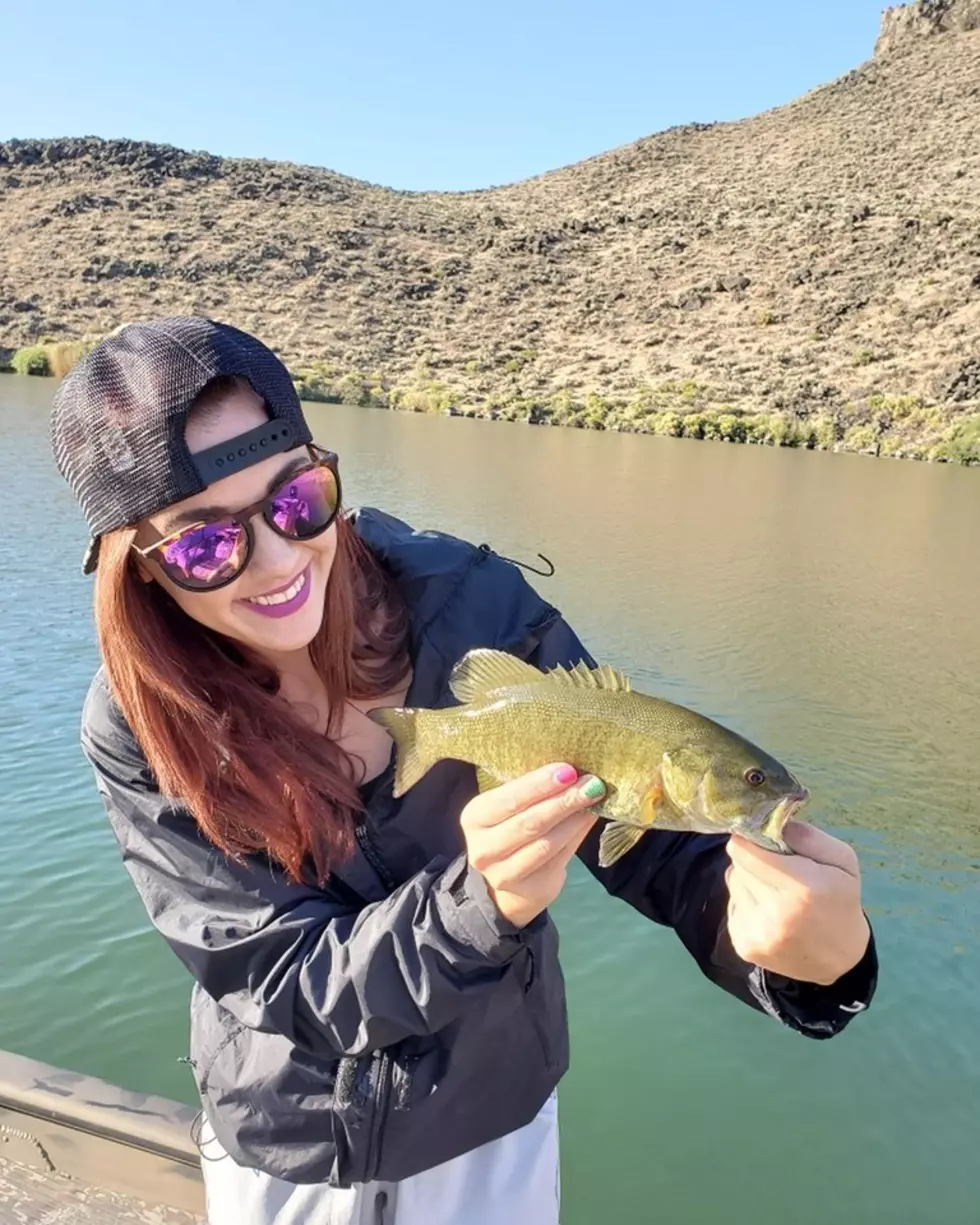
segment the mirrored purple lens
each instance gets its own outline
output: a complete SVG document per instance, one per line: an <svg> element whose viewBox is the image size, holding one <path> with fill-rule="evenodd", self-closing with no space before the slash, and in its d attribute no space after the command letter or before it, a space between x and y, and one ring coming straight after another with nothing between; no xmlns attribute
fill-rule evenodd
<svg viewBox="0 0 980 1225"><path fill-rule="evenodd" d="M337 483L332 471L323 465L290 477L271 498L267 512L268 521L282 534L300 540L312 537L325 529L335 514L338 503Z"/></svg>
<svg viewBox="0 0 980 1225"><path fill-rule="evenodd" d="M183 534L167 544L159 551L163 567L176 582L206 587L229 578L241 569L247 552L247 539L244 527L232 521L223 521L197 527Z"/></svg>

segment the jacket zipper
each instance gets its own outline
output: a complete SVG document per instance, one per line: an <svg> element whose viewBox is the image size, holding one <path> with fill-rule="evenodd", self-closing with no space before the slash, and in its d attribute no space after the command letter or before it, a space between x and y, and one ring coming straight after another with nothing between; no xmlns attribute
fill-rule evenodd
<svg viewBox="0 0 980 1225"><path fill-rule="evenodd" d="M355 821L355 837L364 856L381 881L388 893L394 892L397 885L373 844L366 823L362 817Z"/></svg>
<svg viewBox="0 0 980 1225"><path fill-rule="evenodd" d="M377 1053L377 1075L375 1079L372 1123L370 1133L366 1181L375 1179L380 1165L380 1137L384 1119L388 1109L392 1085L392 1061L387 1051L383 1050ZM398 886L373 844L366 822L362 817L355 821L355 837L361 851L389 894ZM559 611L550 606L544 617L530 632L534 646L560 617ZM531 1023L535 1031L547 1066L552 1066L541 1028L532 1010L528 1008ZM529 992L534 981L536 969L533 954L528 947L530 974L524 989L525 993ZM493 551L487 546L480 546L481 562ZM550 567L550 561L539 554Z"/></svg>
<svg viewBox="0 0 980 1225"><path fill-rule="evenodd" d="M380 1163L380 1142L382 1126L387 1113L392 1081L392 1061L387 1051L383 1049L377 1053L377 1069L373 1090L373 1108L364 1181L375 1180ZM398 886L373 844L365 821L359 818L355 824L355 837L362 852L389 894Z"/></svg>
<svg viewBox="0 0 980 1225"><path fill-rule="evenodd" d="M375 1084L374 1105L370 1134L367 1167L365 1182L376 1179L380 1163L381 1131L388 1107L391 1081L391 1059L386 1050L378 1052L377 1073Z"/></svg>

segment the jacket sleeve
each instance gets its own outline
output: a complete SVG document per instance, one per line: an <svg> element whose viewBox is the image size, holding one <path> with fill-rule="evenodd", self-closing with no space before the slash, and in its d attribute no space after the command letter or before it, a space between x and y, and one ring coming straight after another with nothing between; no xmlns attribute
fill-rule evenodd
<svg viewBox="0 0 980 1225"><path fill-rule="evenodd" d="M392 1045L408 1036L434 1033L493 993L534 926L519 931L502 917L464 857L434 862L383 900L362 905L334 898L331 890L295 884L261 858L237 864L204 839L190 815L161 796L131 732L104 690L93 686L83 721L82 746L95 771L97 784L129 874L155 927L204 990L247 1027L283 1034L302 1048L354 1055Z"/></svg>
<svg viewBox="0 0 980 1225"><path fill-rule="evenodd" d="M656 923L672 927L707 978L748 1005L775 1018L800 1033L813 1038L829 1038L843 1029L857 1013L867 1009L876 990L878 963L873 934L861 961L832 985L825 986L788 979L741 960L734 951L727 929L728 893L724 875L728 864L725 836L652 831L614 865L604 869L597 865L601 822L593 828L579 850L579 858L608 891ZM544 635L531 661L541 668L583 661L592 668L596 663L564 620L558 617Z"/></svg>

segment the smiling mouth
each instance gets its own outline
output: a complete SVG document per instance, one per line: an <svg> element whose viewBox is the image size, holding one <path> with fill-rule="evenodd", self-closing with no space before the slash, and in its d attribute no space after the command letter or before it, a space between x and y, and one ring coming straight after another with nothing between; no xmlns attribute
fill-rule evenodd
<svg viewBox="0 0 980 1225"><path fill-rule="evenodd" d="M269 607L288 603L296 598L302 591L304 587L309 581L309 566L302 573L287 586L259 596L246 598L245 602L263 607Z"/></svg>

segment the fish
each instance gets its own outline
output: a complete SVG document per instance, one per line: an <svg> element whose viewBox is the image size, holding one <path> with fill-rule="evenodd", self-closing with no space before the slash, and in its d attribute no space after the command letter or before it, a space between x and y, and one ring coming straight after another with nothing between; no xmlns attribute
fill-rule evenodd
<svg viewBox="0 0 980 1225"><path fill-rule="evenodd" d="M778 760L734 731L682 705L634 690L629 676L605 663L590 669L584 662L542 670L508 652L483 647L470 650L452 668L448 685L458 704L444 708L375 707L367 715L393 737L395 758L394 796L399 798L443 758L473 764L480 793L555 760L602 779L607 793L590 811L605 822L599 845L599 867L611 867L651 830L740 835L764 848L782 854L793 854L783 835L785 825L810 798L809 790Z"/></svg>

